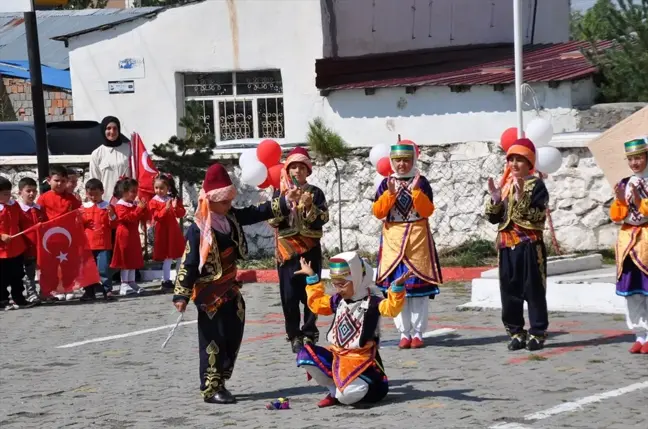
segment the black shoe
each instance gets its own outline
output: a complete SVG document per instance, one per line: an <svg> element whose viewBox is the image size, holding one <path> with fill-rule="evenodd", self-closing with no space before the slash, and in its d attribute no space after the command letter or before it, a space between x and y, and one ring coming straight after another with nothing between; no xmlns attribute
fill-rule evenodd
<svg viewBox="0 0 648 429"><path fill-rule="evenodd" d="M516 334L511 337L511 340L508 345L508 350L513 351L515 351L523 349L526 347L526 335L524 334Z"/></svg>
<svg viewBox="0 0 648 429"><path fill-rule="evenodd" d="M169 281L164 281L161 283L161 287L160 290L164 293L168 293L173 292L174 288L174 286L173 282Z"/></svg>
<svg viewBox="0 0 648 429"><path fill-rule="evenodd" d="M88 292L88 290L87 289L81 297L80 296L80 301L85 302L95 301L96 299L96 295L92 292Z"/></svg>
<svg viewBox="0 0 648 429"><path fill-rule="evenodd" d="M544 347L545 338L532 335L531 335L529 340L526 346L527 350L531 351L535 351L543 349Z"/></svg>
<svg viewBox="0 0 648 429"><path fill-rule="evenodd" d="M291 345L293 353L299 353L299 351L303 348L304 344L302 339L300 337L296 337L291 341Z"/></svg>
<svg viewBox="0 0 648 429"><path fill-rule="evenodd" d="M207 398L204 398L204 402L214 404L235 404L237 401L235 397L224 387L223 387L212 396Z"/></svg>

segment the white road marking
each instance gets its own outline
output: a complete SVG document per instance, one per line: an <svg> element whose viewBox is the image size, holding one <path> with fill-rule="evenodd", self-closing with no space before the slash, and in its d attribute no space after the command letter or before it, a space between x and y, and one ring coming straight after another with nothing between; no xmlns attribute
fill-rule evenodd
<svg viewBox="0 0 648 429"><path fill-rule="evenodd" d="M490 429L534 429L532 427L516 423L500 423L490 427Z"/></svg>
<svg viewBox="0 0 648 429"><path fill-rule="evenodd" d="M574 411L581 408L586 405L599 402L611 398L616 397L639 390L648 388L648 380L640 383L636 383L625 387L602 393L590 396L571 402L567 402L540 412L525 416L525 420L541 420L561 413Z"/></svg>
<svg viewBox="0 0 648 429"><path fill-rule="evenodd" d="M105 337L96 338L88 340L62 345L57 347L57 349L71 348L93 343L103 342L118 339L130 337L144 334L172 328L176 325L175 324L171 324L158 327L135 331L123 334L121 334ZM180 323L178 326L188 325L191 324L195 324L198 320L193 320Z"/></svg>
<svg viewBox="0 0 648 429"><path fill-rule="evenodd" d="M448 334L456 331L456 329L450 328L440 328L442 329L437 329L432 331L428 331L422 334L423 338L429 338L436 337Z"/></svg>
<svg viewBox="0 0 648 429"><path fill-rule="evenodd" d="M637 383L621 388L585 397L571 402L567 402L545 410L525 416L524 420L530 421L535 420L542 420L552 416L567 412L572 412L580 409L584 406L640 390L648 388L648 381ZM488 429L530 429L529 427L515 423L509 423L503 422L492 426Z"/></svg>

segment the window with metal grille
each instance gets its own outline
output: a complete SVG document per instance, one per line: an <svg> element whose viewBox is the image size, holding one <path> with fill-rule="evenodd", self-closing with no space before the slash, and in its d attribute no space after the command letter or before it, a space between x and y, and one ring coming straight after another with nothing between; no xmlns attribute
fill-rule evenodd
<svg viewBox="0 0 648 429"><path fill-rule="evenodd" d="M227 142L253 140L268 138L285 138L284 116L281 72L276 70L212 73L184 73L184 87L185 101L199 101L203 107L205 130L213 134L218 142Z"/></svg>

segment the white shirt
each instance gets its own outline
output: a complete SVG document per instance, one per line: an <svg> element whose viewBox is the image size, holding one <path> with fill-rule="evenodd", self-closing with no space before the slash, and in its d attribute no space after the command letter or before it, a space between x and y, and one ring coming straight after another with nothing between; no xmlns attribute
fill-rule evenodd
<svg viewBox="0 0 648 429"><path fill-rule="evenodd" d="M94 150L91 155L89 174L91 178L99 179L103 184L105 195L109 196L113 196L114 187L121 176L132 177L131 173L130 160L131 153L130 144L124 143L117 147L110 147L103 145Z"/></svg>

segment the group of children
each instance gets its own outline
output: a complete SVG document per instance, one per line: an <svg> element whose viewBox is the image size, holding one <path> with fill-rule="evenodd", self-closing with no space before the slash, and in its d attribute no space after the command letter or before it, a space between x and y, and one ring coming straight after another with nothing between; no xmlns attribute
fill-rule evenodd
<svg viewBox="0 0 648 429"><path fill-rule="evenodd" d="M19 200L14 200L11 195L12 183L4 177L0 177L0 307L4 309L16 309L37 304L42 300L71 300L75 296L71 292L44 297L38 293L36 283L37 261L37 238L31 227L37 224L53 220L70 212L79 210L85 231L87 248L92 251L98 269L102 284L84 287L82 301L96 300L96 287L100 286L105 299L112 299L112 276L114 271L120 270L121 283L119 295L123 296L143 292L135 281L135 271L144 267L139 228L142 222L150 222L154 229L153 259L163 263L163 290L172 290L171 273L171 262L180 257L184 249L184 237L177 219L185 216L185 210L178 196L174 181L169 175L159 174L154 181L154 196L147 201L138 198L138 182L130 178L121 178L115 186L110 203L104 199L104 187L100 180L92 178L85 183L85 201L75 192L78 182L78 171L55 165L50 170L48 181L50 189L38 197L38 185L32 178L23 178L18 182ZM23 280L26 274L27 280L26 289Z"/></svg>

